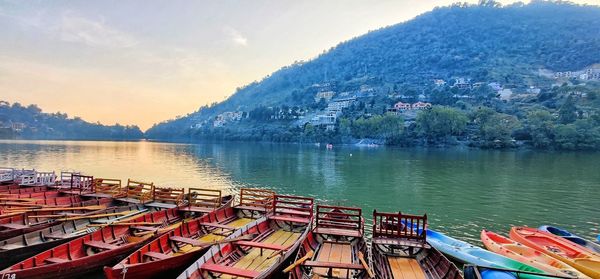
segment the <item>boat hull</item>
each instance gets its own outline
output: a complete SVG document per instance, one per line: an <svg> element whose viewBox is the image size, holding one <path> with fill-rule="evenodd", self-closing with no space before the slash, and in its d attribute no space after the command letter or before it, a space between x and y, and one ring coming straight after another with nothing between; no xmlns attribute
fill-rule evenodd
<svg viewBox="0 0 600 279"><path fill-rule="evenodd" d="M555 235L563 238L583 247L595 253L600 253L600 244L595 243L573 234L566 230L557 227L549 226L540 226L538 229Z"/></svg>
<svg viewBox="0 0 600 279"><path fill-rule="evenodd" d="M524 227L513 227L510 232L510 238L525 245L535 249L570 265L585 274L593 278L600 278L600 255L592 252L567 240L549 233L532 228Z"/></svg>

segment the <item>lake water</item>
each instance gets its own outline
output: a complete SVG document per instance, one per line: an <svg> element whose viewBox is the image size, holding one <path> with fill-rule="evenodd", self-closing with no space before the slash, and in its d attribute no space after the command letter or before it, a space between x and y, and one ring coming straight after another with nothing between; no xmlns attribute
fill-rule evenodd
<svg viewBox="0 0 600 279"><path fill-rule="evenodd" d="M373 210L428 214L431 227L477 244L480 230L485 228L506 234L512 225L538 226L544 224L554 224L590 238L600 233L600 153L550 153L534 151L487 151L467 149L415 149L336 147L332 150L310 145L285 145L250 143L202 144L197 145L144 142L34 141L0 141L0 166L35 168L41 171L77 170L96 177L143 180L161 186L194 187L214 188L236 193L240 187L256 187L273 189L280 193L311 196L321 203L362 207L364 216L369 220Z"/></svg>

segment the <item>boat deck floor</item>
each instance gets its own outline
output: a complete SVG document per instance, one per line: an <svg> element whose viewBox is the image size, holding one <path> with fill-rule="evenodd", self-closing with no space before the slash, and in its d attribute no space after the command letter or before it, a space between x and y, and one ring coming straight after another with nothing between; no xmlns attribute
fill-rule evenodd
<svg viewBox="0 0 600 279"><path fill-rule="evenodd" d="M228 233L228 230L222 229L215 229L211 233L204 236L198 239L201 243L202 242L208 243L221 240L226 238L225 233ZM237 229L241 227L255 220L254 219L246 218L240 218L231 222L224 224ZM174 256L176 256L192 252L203 248L195 247L192 245L189 244L181 246L176 253L173 253Z"/></svg>
<svg viewBox="0 0 600 279"><path fill-rule="evenodd" d="M278 261L280 256L268 258L277 251L264 249L260 255L261 249L259 248L252 248L247 251L248 253L242 256L233 266L233 267L241 269L259 272L262 272L268 268L274 263ZM288 247L297 241L301 234L296 232L291 232L280 229L275 231L260 243L280 245L284 247ZM239 277L227 275L222 275L218 278L239 278Z"/></svg>
<svg viewBox="0 0 600 279"><path fill-rule="evenodd" d="M321 245L317 252L317 256L316 261L323 262L328 262L341 263L352 264L352 258L353 260L352 251L352 246L348 243L330 243L328 242ZM331 274L336 278L352 278L353 271L349 271L345 269L333 269ZM313 268L313 274L312 278L329 278L327 275L329 271L329 268Z"/></svg>
<svg viewBox="0 0 600 279"><path fill-rule="evenodd" d="M425 274L416 259L411 258L388 256L387 259L389 263L392 272L393 278L398 279L424 279L426 278Z"/></svg>

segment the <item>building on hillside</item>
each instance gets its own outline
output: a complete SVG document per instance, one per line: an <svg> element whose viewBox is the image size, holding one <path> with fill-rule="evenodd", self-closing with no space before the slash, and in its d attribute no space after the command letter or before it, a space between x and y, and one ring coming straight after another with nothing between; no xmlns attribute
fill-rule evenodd
<svg viewBox="0 0 600 279"><path fill-rule="evenodd" d="M470 89L471 87L470 79L462 78L462 77L460 78L456 78L453 87L455 87L459 89Z"/></svg>
<svg viewBox="0 0 600 279"><path fill-rule="evenodd" d="M314 98L315 102L320 102L322 98L323 99L328 102L332 99L335 94L335 92L331 91L326 91L322 92L317 92Z"/></svg>
<svg viewBox="0 0 600 279"><path fill-rule="evenodd" d="M353 97L350 98L341 98L332 100L328 105L326 109L327 112L340 113L341 113L343 109L348 107L357 99Z"/></svg>
<svg viewBox="0 0 600 279"><path fill-rule="evenodd" d="M232 112L225 112L220 114L216 116L214 121L213 123L213 127L221 127L230 122L240 121L243 117L244 113L241 111L234 111Z"/></svg>
<svg viewBox="0 0 600 279"><path fill-rule="evenodd" d="M500 83L496 82L492 82L487 85L493 90L497 92L503 89Z"/></svg>
<svg viewBox="0 0 600 279"><path fill-rule="evenodd" d="M442 87L446 85L446 81L445 81L442 79L434 79L433 83L438 87Z"/></svg>
<svg viewBox="0 0 600 279"><path fill-rule="evenodd" d="M430 103L420 102L420 101L415 103L411 106L413 110L420 110L424 109L431 108L432 105Z"/></svg>
<svg viewBox="0 0 600 279"><path fill-rule="evenodd" d="M573 77L573 72L569 71L564 71L566 72L556 72L554 75L555 78L569 78Z"/></svg>
<svg viewBox="0 0 600 279"><path fill-rule="evenodd" d="M503 89L498 92L500 100L506 101L510 100L511 97L513 93L511 89Z"/></svg>
<svg viewBox="0 0 600 279"><path fill-rule="evenodd" d="M21 132L26 127L24 123L18 122L13 122L11 125L12 130L16 132Z"/></svg>
<svg viewBox="0 0 600 279"><path fill-rule="evenodd" d="M310 124L314 126L325 127L326 130L331 131L335 129L335 127L337 120L337 114L326 113L324 114L320 114L315 116L311 119Z"/></svg>
<svg viewBox="0 0 600 279"><path fill-rule="evenodd" d="M411 108L411 104L409 103L397 102L394 106L393 108L398 111L406 110L410 110Z"/></svg>
<svg viewBox="0 0 600 279"><path fill-rule="evenodd" d="M536 94L536 95L540 93L541 91L541 89L533 86L530 86L526 91L527 93L532 94Z"/></svg>
<svg viewBox="0 0 600 279"><path fill-rule="evenodd" d="M472 89L476 89L481 87L485 85L485 83L483 82L475 82L477 83L473 83L471 87Z"/></svg>

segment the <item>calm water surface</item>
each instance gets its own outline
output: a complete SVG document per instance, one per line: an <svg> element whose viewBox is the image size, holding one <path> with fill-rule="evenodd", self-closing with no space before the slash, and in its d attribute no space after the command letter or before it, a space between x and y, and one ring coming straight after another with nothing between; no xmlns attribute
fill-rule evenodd
<svg viewBox="0 0 600 279"><path fill-rule="evenodd" d="M484 228L504 233L513 225L538 226L542 224L558 225L590 238L600 233L600 153L550 153L530 151L486 151L466 149L414 149L337 147L330 151L318 146L280 145L249 143L205 144L194 145L144 142L23 141L0 141L0 166L35 168L39 170L78 170L96 177L134 179L152 182L159 186L204 187L219 189L234 193L241 187L257 187L273 189L281 193L304 195L316 198L318 202L362 207L367 218L375 207L381 211L398 211L423 214L427 213L430 219L430 226L477 244L480 230Z"/></svg>

